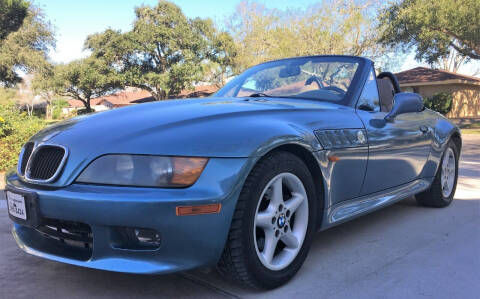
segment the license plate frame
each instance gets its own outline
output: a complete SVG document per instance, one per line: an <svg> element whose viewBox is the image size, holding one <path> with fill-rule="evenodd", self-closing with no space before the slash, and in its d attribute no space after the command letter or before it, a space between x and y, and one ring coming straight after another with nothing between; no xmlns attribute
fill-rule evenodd
<svg viewBox="0 0 480 299"><path fill-rule="evenodd" d="M7 186L5 191L7 203L7 211L10 219L14 222L18 224L35 228L41 225L41 219L38 203L38 195L34 192L26 191L11 187L12 186ZM10 204L9 193L13 194L12 198L19 199L18 197L23 198L25 207L25 219L20 218L14 215L10 211Z"/></svg>

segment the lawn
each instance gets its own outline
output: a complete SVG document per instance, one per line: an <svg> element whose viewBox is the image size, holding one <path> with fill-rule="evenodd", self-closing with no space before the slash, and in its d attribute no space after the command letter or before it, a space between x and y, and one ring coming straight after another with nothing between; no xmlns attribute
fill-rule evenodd
<svg viewBox="0 0 480 299"><path fill-rule="evenodd" d="M480 123L475 123L471 124L468 124L460 126L462 134L480 134Z"/></svg>

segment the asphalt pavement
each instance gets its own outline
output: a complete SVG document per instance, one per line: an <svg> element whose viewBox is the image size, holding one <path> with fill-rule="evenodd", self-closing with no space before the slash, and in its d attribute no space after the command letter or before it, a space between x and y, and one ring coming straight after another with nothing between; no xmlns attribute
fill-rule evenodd
<svg viewBox="0 0 480 299"><path fill-rule="evenodd" d="M480 298L480 135L464 135L464 146L460 167L460 177L454 202L447 208L441 209L421 207L411 198L376 212L317 234L307 260L295 278L286 285L272 291L262 292L242 288L222 278L213 269L201 269L184 273L158 276L147 276L116 273L82 268L45 260L26 254L17 247L11 234L11 223L8 218L4 200L0 200L0 298L188 298L254 297L271 298L422 298ZM0 198L5 196L0 190Z"/></svg>

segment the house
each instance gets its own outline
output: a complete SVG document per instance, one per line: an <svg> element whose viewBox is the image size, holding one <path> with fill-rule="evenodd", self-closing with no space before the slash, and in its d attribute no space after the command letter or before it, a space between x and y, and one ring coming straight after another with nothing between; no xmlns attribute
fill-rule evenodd
<svg viewBox="0 0 480 299"><path fill-rule="evenodd" d="M419 93L424 98L430 97L437 93L444 92L452 94L453 98L451 111L446 116L450 118L480 118L480 78L463 75L447 71L422 67L419 67L397 73L396 75L401 87L402 91Z"/></svg>
<svg viewBox="0 0 480 299"><path fill-rule="evenodd" d="M130 105L135 104L154 101L155 99L149 92L144 90L133 88L127 88L126 90L116 93L104 96L91 99L91 108L97 112ZM63 108L63 113L68 114L75 110L83 109L84 105L81 101L73 99L68 100L69 107Z"/></svg>
<svg viewBox="0 0 480 299"><path fill-rule="evenodd" d="M18 108L23 111L27 111L30 115L34 111L40 112L44 113L48 105L47 101L41 96L37 94L35 94L32 88L33 75L27 74L22 78L22 82L17 85L18 91L16 97L16 103Z"/></svg>
<svg viewBox="0 0 480 299"><path fill-rule="evenodd" d="M91 108L97 112L130 105L154 101L156 99L147 91L135 88L127 88L126 90L112 94L91 99ZM194 90L183 90L175 98L179 99L183 98L208 97L219 89L214 85L201 85L195 87ZM63 114L69 114L74 111L79 110L84 108L84 104L80 100L72 99L68 100L69 106L63 109Z"/></svg>
<svg viewBox="0 0 480 299"><path fill-rule="evenodd" d="M182 90L176 98L196 98L207 97L211 95L216 92L219 88L215 85L199 85L194 87L194 90Z"/></svg>

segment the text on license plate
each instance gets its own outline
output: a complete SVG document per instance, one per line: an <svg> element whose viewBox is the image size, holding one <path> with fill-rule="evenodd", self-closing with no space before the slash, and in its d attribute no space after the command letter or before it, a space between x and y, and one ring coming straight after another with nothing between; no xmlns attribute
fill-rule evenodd
<svg viewBox="0 0 480 299"><path fill-rule="evenodd" d="M25 220L27 220L25 201L24 197L21 195L7 191L7 195L8 207L9 212L12 216Z"/></svg>

